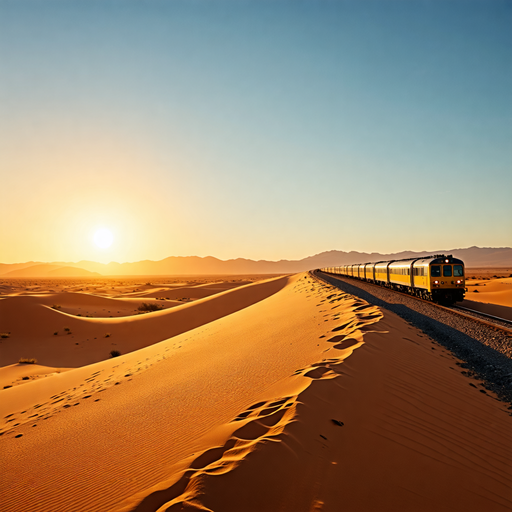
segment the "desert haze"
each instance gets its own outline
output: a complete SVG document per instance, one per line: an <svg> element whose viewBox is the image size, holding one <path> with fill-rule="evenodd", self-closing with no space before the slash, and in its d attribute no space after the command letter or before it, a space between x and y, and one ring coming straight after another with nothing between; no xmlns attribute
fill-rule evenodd
<svg viewBox="0 0 512 512"><path fill-rule="evenodd" d="M512 507L512 456L510 440L512 421L508 404L463 367L464 363L424 333L393 313L340 290L307 272L290 275L201 276L182 278L4 278L0 280L1 383L0 436L3 469L0 484L1 508L5 511L213 511L217 512L330 511L509 511ZM505 290L511 307L509 278L488 276L483 268L470 284L475 289Z"/></svg>
<svg viewBox="0 0 512 512"><path fill-rule="evenodd" d="M472 247L464 249L456 249L418 252L406 251L390 254L331 251L325 252L296 261L283 260L277 261L255 261L241 258L222 261L213 257L171 257L158 261L143 261L131 263L121 263L113 262L106 264L88 261L81 261L77 263L63 262L42 263L32 262L13 264L0 264L0 276L9 277L92 277L96 275L140 276L149 275L172 275L259 274L295 273L323 267L417 257L427 254L451 254L463 260L468 267L505 267L512 264L512 248L487 248Z"/></svg>

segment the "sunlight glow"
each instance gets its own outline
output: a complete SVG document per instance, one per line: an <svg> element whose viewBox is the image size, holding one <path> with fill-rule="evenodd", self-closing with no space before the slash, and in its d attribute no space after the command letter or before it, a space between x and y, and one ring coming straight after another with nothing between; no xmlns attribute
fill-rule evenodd
<svg viewBox="0 0 512 512"><path fill-rule="evenodd" d="M113 236L110 230L106 229L107 228L102 228L95 232L94 237L94 241L97 246L103 249L110 247L113 242Z"/></svg>

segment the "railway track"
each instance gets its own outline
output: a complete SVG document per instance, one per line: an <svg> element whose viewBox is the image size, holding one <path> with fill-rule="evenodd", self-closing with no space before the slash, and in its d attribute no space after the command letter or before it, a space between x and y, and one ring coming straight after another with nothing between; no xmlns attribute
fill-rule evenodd
<svg viewBox="0 0 512 512"><path fill-rule="evenodd" d="M495 316L475 310L468 308L460 306L452 306L452 309L459 310L467 312L472 313L475 315L479 315L483 317L487 318L491 320L499 321L512 326L512 321L510 320ZM509 331L512 333L512 329L506 329ZM472 315L471 318L475 318ZM493 326L497 324L492 324Z"/></svg>
<svg viewBox="0 0 512 512"><path fill-rule="evenodd" d="M388 288L366 281L360 281L356 279L353 283L357 286L358 281L366 285L380 289L384 289L390 292L398 294L446 311L474 321L495 329L502 331L512 336L512 328L507 326L512 326L512 321L460 306L445 306L417 297L413 295ZM309 271L313 276L326 282L320 274L324 274L322 271ZM335 279L341 278L353 281L346 276L341 276L326 274ZM497 321L506 325L500 325Z"/></svg>
<svg viewBox="0 0 512 512"><path fill-rule="evenodd" d="M319 281L334 286L345 292L363 299L370 303L383 308L399 316L413 326L424 332L433 343L437 343L449 350L459 360L456 364L462 373L472 380L471 385L475 384L495 393L499 399L509 403L512 411L512 330L509 326L510 322L505 319L493 317L459 306L444 306L384 287L344 276L331 275L321 272L311 271L311 275Z"/></svg>

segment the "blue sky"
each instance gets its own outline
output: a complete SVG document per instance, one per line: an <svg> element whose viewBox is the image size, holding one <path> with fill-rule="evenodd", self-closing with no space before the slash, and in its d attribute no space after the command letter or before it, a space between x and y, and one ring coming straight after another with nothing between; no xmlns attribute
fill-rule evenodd
<svg viewBox="0 0 512 512"><path fill-rule="evenodd" d="M132 261L178 255L213 255L221 258L296 259L330 249L388 252L478 246L512 246L512 2L495 0L256 1L0 0L0 168L3 196L1 261L64 260ZM107 251L91 245L91 233L103 225L112 230L116 241Z"/></svg>

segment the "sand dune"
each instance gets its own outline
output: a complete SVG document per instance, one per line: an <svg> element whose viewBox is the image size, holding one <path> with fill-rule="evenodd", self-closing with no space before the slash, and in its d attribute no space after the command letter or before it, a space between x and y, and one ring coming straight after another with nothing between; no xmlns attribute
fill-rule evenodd
<svg viewBox="0 0 512 512"><path fill-rule="evenodd" d="M157 291L164 295L167 290L173 290L180 288L214 284L216 288L227 289L274 277L279 277L279 275L250 275L243 276L219 276L159 277L157 282L148 282L148 276L133 277L129 276L107 277L87 277L33 278L29 277L23 278L0 278L0 296L29 295L47 293L68 292L83 292L115 298L120 296L124 297L131 294L146 293Z"/></svg>
<svg viewBox="0 0 512 512"><path fill-rule="evenodd" d="M58 368L42 366L37 364L20 364L16 364L0 367L0 389L6 389L13 386L27 383L43 377L52 376L69 370L69 368Z"/></svg>
<svg viewBox="0 0 512 512"><path fill-rule="evenodd" d="M397 317L302 275L241 288L213 297L134 320L144 323L147 331L178 311L196 311L204 321L186 332L128 354L1 391L0 412L0 446L5 470L0 480L1 510L152 511L176 510L253 511L453 511L503 511L512 509L512 456L509 438L512 420L504 404L497 401L475 381L464 377L453 356ZM222 302L236 298L251 306L217 317ZM210 320L202 309L214 309ZM122 319L104 319L113 325Z"/></svg>
<svg viewBox="0 0 512 512"><path fill-rule="evenodd" d="M207 297L216 294L220 292L240 286L238 283L236 285L227 287L225 286L210 287L206 286L180 287L173 289L164 288L147 291L134 292L126 295L129 297L149 298L147 297L156 298L179 299L183 298L196 299Z"/></svg>
<svg viewBox="0 0 512 512"><path fill-rule="evenodd" d="M286 284L287 278L276 278L247 285L206 297L191 304L184 304L171 309L137 316L110 318L90 318L78 317L52 308L48 304L53 303L55 297L45 295L39 296L16 296L0 300L1 331L11 333L9 338L0 340L2 365L17 363L20 357L35 358L41 364L54 367L76 367L94 363L108 358L111 350L117 350L124 354L177 335L246 307L275 293ZM134 306L127 302L84 294L83 299L91 307L108 311L105 307L108 303L114 312L120 310L122 304L128 304L131 310ZM82 298L72 294L64 294L59 297L64 305L73 304L74 300L80 302Z"/></svg>
<svg viewBox="0 0 512 512"><path fill-rule="evenodd" d="M125 297L113 298L85 293L65 292L67 293L50 293L44 294L22 295L7 297L0 301L0 312L3 309L19 309L19 316L22 316L24 308L29 307L36 304L49 306L58 311L78 316L89 317L108 317L127 316L138 314L138 306L145 302L152 302L158 304L159 307L166 308L182 304L180 301L164 301L146 300L146 298L135 298Z"/></svg>

